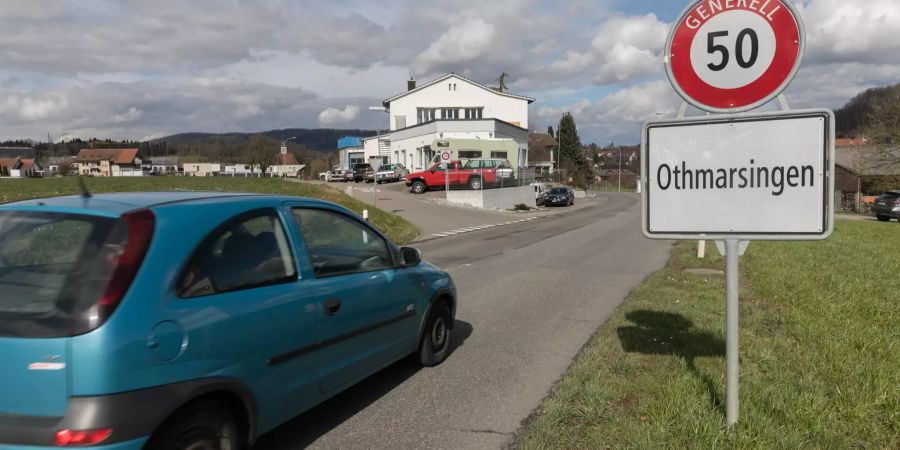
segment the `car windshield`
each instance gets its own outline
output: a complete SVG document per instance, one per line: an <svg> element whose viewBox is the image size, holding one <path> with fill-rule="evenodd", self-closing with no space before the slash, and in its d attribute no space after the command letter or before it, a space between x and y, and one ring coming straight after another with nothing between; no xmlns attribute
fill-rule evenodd
<svg viewBox="0 0 900 450"><path fill-rule="evenodd" d="M2 211L0 215L0 336L33 337L54 337L67 336L86 328L87 312L100 297L111 275L114 261L123 250L127 237L127 226L117 219L83 215L13 211Z"/></svg>

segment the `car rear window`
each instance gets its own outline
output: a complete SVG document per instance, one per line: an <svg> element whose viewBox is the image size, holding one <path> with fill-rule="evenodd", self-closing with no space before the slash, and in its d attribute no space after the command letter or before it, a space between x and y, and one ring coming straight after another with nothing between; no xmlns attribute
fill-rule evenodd
<svg viewBox="0 0 900 450"><path fill-rule="evenodd" d="M128 227L122 220L95 216L41 212L1 211L0 216L0 336L27 337L58 337L78 334L93 328L89 311L100 297L107 285L114 269L112 261L121 254L127 241Z"/></svg>
<svg viewBox="0 0 900 450"><path fill-rule="evenodd" d="M891 192L887 192L882 195L882 199L887 200L892 200L897 198L900 197L900 193Z"/></svg>
<svg viewBox="0 0 900 450"><path fill-rule="evenodd" d="M568 189L564 188L553 188L549 190L550 194L558 195L567 194L568 194Z"/></svg>

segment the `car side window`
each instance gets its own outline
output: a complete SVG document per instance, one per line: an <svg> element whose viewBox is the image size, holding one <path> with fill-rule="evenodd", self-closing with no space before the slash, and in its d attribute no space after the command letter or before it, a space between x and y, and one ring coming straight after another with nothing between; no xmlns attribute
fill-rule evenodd
<svg viewBox="0 0 900 450"><path fill-rule="evenodd" d="M289 242L277 213L271 209L262 209L242 214L226 222L211 233L201 244L192 256L178 283L178 295L183 298L190 298L216 294L296 280L297 274Z"/></svg>
<svg viewBox="0 0 900 450"><path fill-rule="evenodd" d="M294 208L293 215L309 254L316 277L378 270L393 267L393 257L385 240L366 226L355 220L340 213L318 209Z"/></svg>

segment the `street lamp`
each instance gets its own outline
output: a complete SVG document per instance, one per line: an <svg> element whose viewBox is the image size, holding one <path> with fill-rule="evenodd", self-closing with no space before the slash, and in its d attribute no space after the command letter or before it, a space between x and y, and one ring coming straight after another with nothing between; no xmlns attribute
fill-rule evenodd
<svg viewBox="0 0 900 450"><path fill-rule="evenodd" d="M282 170L284 169L285 163L285 156L287 152L287 142L292 140L296 140L296 137L290 137L288 138L283 140L281 144L280 153L281 151L282 166Z"/></svg>

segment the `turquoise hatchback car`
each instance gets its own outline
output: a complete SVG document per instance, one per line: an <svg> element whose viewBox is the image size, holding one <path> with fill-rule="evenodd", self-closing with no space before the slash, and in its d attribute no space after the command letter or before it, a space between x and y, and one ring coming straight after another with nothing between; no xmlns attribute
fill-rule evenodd
<svg viewBox="0 0 900 450"><path fill-rule="evenodd" d="M447 357L456 309L456 292L451 276L422 260L418 249L398 247L357 215L337 205L317 200L267 195L183 192L179 193L126 193L59 197L0 205L0 448L91 446L107 449L143 448L160 449L238 449L250 446L256 437L409 354L426 367L439 364Z"/></svg>

